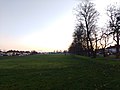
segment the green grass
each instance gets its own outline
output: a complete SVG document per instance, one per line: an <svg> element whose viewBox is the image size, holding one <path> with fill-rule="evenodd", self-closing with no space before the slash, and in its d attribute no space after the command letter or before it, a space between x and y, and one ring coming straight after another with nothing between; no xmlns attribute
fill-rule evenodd
<svg viewBox="0 0 120 90"><path fill-rule="evenodd" d="M16 56L10 57L0 57L0 90L120 90L120 61L110 60L105 60L102 58L92 59L87 57L77 56L73 56L67 55L69 56L61 55L34 55L32 56L26 56L20 57Z"/></svg>

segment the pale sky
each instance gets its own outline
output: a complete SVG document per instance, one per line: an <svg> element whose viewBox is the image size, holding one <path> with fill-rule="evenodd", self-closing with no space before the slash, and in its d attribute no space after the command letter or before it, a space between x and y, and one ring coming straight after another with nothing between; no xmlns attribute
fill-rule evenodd
<svg viewBox="0 0 120 90"><path fill-rule="evenodd" d="M73 12L73 8L75 7L79 0L0 0L0 49L3 50L7 50L11 49L18 50L27 50L46 51L63 50L67 50L72 41L72 35L74 31L75 23L75 16ZM105 15L103 15L105 12L106 5L108 5L108 3L119 2L119 0L93 0L93 2L95 2L97 10L100 11L101 15L104 18L100 19L101 27L105 20Z"/></svg>

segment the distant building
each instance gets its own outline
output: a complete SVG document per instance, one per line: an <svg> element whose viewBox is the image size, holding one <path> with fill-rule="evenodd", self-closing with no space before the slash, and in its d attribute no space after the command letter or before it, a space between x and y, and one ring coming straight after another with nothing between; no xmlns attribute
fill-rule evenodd
<svg viewBox="0 0 120 90"><path fill-rule="evenodd" d="M116 46L111 46L106 48L107 51L112 53L116 53L116 47L118 46L114 45ZM120 50L120 44L119 46L119 52Z"/></svg>
<svg viewBox="0 0 120 90"><path fill-rule="evenodd" d="M0 56L3 56L3 52L1 50L0 52Z"/></svg>

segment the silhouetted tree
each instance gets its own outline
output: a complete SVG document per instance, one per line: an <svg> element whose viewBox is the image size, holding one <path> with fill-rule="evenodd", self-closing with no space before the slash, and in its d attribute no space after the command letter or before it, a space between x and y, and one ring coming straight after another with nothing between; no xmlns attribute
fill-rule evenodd
<svg viewBox="0 0 120 90"><path fill-rule="evenodd" d="M34 50L33 51L32 50L30 54L33 55L38 54L38 52Z"/></svg>
<svg viewBox="0 0 120 90"><path fill-rule="evenodd" d="M99 48L99 45L98 44L100 40L100 36L99 33L100 33L98 28L96 28L93 32L92 30L92 35L93 41L92 39L93 43L92 41L94 49L94 57L96 57L98 48Z"/></svg>
<svg viewBox="0 0 120 90"><path fill-rule="evenodd" d="M84 27L82 23L81 23L77 25L73 34L73 41L69 49L69 52L74 54L85 55L87 45L86 47L86 33L84 29Z"/></svg>
<svg viewBox="0 0 120 90"><path fill-rule="evenodd" d="M116 6L112 5L107 8L107 12L109 19L109 28L111 29L110 34L114 35L113 36L113 39L116 43L116 58L119 58L119 52L120 38L120 7L117 8Z"/></svg>
<svg viewBox="0 0 120 90"><path fill-rule="evenodd" d="M106 58L106 50L107 46L108 46L113 43L110 39L111 35L109 35L110 31L107 27L107 29L103 28L101 30L100 42L99 40L102 50L104 58L105 56Z"/></svg>
<svg viewBox="0 0 120 90"><path fill-rule="evenodd" d="M94 40L92 33L93 32L94 32L96 28L96 24L99 14L95 8L95 5L92 3L88 1L86 1L84 2L79 4L76 10L77 12L77 18L78 22L83 24L84 25L84 29L86 33L86 37L87 47L88 52L87 50L88 54L87 52L88 56L93 56L94 54L93 40Z"/></svg>

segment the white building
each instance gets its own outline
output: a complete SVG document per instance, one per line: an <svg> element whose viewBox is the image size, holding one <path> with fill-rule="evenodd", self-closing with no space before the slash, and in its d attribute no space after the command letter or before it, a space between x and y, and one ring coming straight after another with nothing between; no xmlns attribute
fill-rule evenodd
<svg viewBox="0 0 120 90"><path fill-rule="evenodd" d="M106 49L107 51L112 53L116 53L116 46L111 46ZM120 45L119 47L119 52L120 50Z"/></svg>

